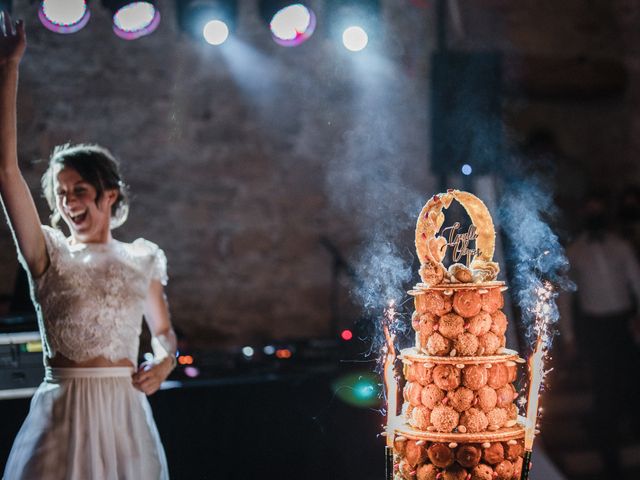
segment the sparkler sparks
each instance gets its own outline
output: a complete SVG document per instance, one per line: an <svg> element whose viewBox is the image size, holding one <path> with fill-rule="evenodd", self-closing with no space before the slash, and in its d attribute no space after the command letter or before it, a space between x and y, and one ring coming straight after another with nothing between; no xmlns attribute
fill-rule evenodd
<svg viewBox="0 0 640 480"><path fill-rule="evenodd" d="M537 337L535 348L529 359L529 371L530 377L525 428L525 439L524 446L527 453L525 460L527 464L523 466L523 479L528 477L528 462L535 438L538 415L542 410L538 408L540 391L546 375L551 369L545 370L545 363L552 340L551 327L554 309L552 304L556 295L550 282L544 281L536 290L537 300L532 312L535 322L533 329Z"/></svg>
<svg viewBox="0 0 640 480"><path fill-rule="evenodd" d="M391 329L396 317L395 303L392 299L385 310L385 314L383 320L383 327L386 343L383 348L384 362L384 367L383 371L387 406L387 413L386 436L387 446L392 448L394 440L394 430L397 420L397 381L394 370L396 356L396 352L394 344L395 338L395 333L391 333Z"/></svg>

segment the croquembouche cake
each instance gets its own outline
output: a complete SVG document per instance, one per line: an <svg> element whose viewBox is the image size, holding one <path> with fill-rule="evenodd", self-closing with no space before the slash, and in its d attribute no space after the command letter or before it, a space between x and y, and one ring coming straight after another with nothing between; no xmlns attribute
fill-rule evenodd
<svg viewBox="0 0 640 480"><path fill-rule="evenodd" d="M517 407L518 394L515 385L518 364L525 363L515 351L507 350L505 338L508 320L503 312L505 283L497 280L499 265L493 261L495 245L495 231L491 215L482 201L472 194L457 190L450 190L431 198L421 211L416 228L416 247L421 266L419 272L422 281L408 293L414 297L415 310L412 314L412 326L415 331L415 346L401 351L404 379L402 412L394 430L394 480L518 480L522 468L524 431ZM471 220L470 228L463 234L459 223L443 228L446 211L454 200L462 206ZM449 258L451 264L447 269L442 262Z"/></svg>

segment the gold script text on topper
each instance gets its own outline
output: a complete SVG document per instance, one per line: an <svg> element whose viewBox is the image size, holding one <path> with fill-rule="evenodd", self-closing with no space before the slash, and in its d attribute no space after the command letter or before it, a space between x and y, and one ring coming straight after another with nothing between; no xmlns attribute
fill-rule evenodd
<svg viewBox="0 0 640 480"><path fill-rule="evenodd" d="M459 262L462 257L466 257L466 264L469 268L473 257L478 256L481 252L479 248L469 248L470 243L475 241L478 238L477 229L472 223L466 233L455 233L460 229L461 225L459 222L455 222L452 226L442 229L443 236L446 236L446 232L448 232L448 241L445 245L453 248L452 255L453 262Z"/></svg>
<svg viewBox="0 0 640 480"><path fill-rule="evenodd" d="M498 264L492 261L495 247L495 230L491 216L485 204L478 198L470 193L458 190L448 190L447 192L435 195L427 201L417 220L415 241L417 254L421 264L419 273L426 286L447 283L477 283L495 280L499 271ZM458 233L460 226L447 227L440 232L445 220L443 209L448 209L454 199L464 208L471 220L472 226L466 233ZM442 262L446 255L447 247L452 247L454 262L467 255L467 265L455 263L447 269ZM468 247L471 241L475 241L475 248Z"/></svg>

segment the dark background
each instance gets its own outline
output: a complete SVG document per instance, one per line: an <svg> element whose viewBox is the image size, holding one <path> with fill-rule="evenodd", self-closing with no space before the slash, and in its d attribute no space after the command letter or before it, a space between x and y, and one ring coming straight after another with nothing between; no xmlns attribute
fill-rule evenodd
<svg viewBox="0 0 640 480"><path fill-rule="evenodd" d="M310 1L319 16L316 34L299 48L283 48L273 44L258 12L258 1L239 1L236 38L221 48L207 46L182 32L176 21L175 1L159 0L163 22L154 34L130 43L113 36L108 12L95 0L89 25L76 34L64 36L46 31L37 20L37 1L15 0L12 10L26 20L29 46L22 65L18 109L20 162L45 224L50 213L39 193L39 180L52 147L63 142L97 142L110 148L119 158L134 195L129 221L113 235L127 241L143 236L161 245L170 260L168 294L174 323L181 334L183 352L193 354L202 376L188 381L181 366L174 376L185 384L150 397L174 478L380 478L383 472L380 405L354 408L336 396L333 383L344 375L373 373L379 317L388 300L407 301L406 290L418 279L412 239L416 216L427 197L446 188L465 188L481 196L495 215L512 176L537 177L543 192L559 209L545 218L566 244L579 228L583 196L593 188L609 190L612 216L617 212L619 193L639 182L640 123L640 1L624 0L514 2L506 0L451 1L385 0L378 6L379 27L365 53L349 55L331 35L335 2ZM543 437L551 457L573 479L607 478L597 448L584 434L584 424L592 413L592 392L580 358L565 357L559 341L546 397ZM332 346L314 362L300 360L297 349L288 367L268 359L247 365L239 352L242 346L299 345L311 339L324 339ZM17 258L8 226L0 221L0 315L6 319L20 297ZM5 400L0 406L2 463L28 408L28 400ZM622 452L629 478L637 478L638 458L637 434L625 431ZM508 253L509 233L498 223L502 279L509 281L516 266ZM337 336L342 328L351 328L362 341L352 345ZM514 334L509 345L527 354L530 343ZM525 332L515 307L510 317L513 332ZM470 177L460 174L464 162L474 167ZM5 322L3 331L31 326ZM217 357L215 368L206 369L210 355ZM616 219L615 227L624 232L627 226Z"/></svg>

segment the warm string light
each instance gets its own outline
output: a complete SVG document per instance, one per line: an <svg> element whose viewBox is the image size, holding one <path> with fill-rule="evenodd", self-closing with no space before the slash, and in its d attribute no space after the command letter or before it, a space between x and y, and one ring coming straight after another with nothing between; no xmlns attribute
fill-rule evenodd
<svg viewBox="0 0 640 480"><path fill-rule="evenodd" d="M551 303L554 297L553 286L546 280L536 291L538 297L533 312L535 318L534 331L537 336L535 348L529 360L529 373L530 377L525 428L525 450L532 450L539 410L538 408L540 391L546 375L550 370L545 370L545 363L551 343L552 335L550 330L552 311Z"/></svg>
<svg viewBox="0 0 640 480"><path fill-rule="evenodd" d="M396 357L396 353L394 344L395 334L391 333L390 328L395 320L396 314L394 301L390 301L385 313L383 320L383 329L385 337L385 346L383 347L384 361L384 369L383 367L385 389L387 404L387 413L386 436L387 446L392 448L394 441L394 429L396 425L397 415L397 382L394 369Z"/></svg>

